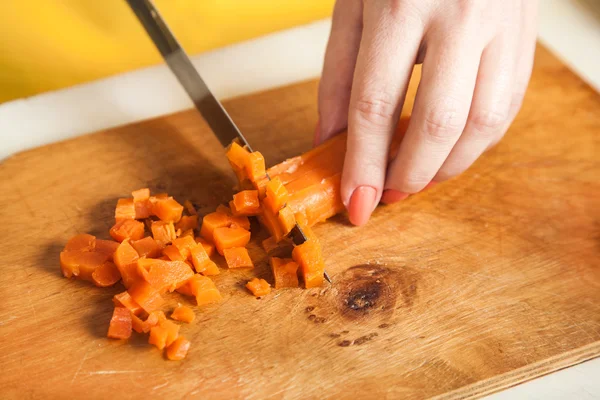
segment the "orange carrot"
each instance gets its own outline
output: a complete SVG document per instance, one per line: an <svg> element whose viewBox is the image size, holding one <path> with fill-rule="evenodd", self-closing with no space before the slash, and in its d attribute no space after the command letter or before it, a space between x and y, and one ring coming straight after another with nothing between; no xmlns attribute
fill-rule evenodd
<svg viewBox="0 0 600 400"><path fill-rule="evenodd" d="M155 199L152 205L152 213L158 217L161 220L165 222L178 222L181 218L183 211L183 206L171 197L164 199Z"/></svg>
<svg viewBox="0 0 600 400"><path fill-rule="evenodd" d="M223 251L225 248L240 247L245 247L250 239L250 232L240 227L223 227L214 229L214 239L215 245L219 254L224 255Z"/></svg>
<svg viewBox="0 0 600 400"><path fill-rule="evenodd" d="M138 260L138 266L142 271L146 271L144 278L154 289L161 293L168 291L173 291L178 287L184 285L194 274L189 265L181 261L166 261L155 259L146 259L142 258Z"/></svg>
<svg viewBox="0 0 600 400"><path fill-rule="evenodd" d="M266 175L265 161L263 156L260 152L256 151L248 154L245 169L250 181L255 182Z"/></svg>
<svg viewBox="0 0 600 400"><path fill-rule="evenodd" d="M298 279L297 272L299 265L291 259L285 259L274 257L270 257L270 263L274 278L275 284L275 289L286 288L293 288L298 287Z"/></svg>
<svg viewBox="0 0 600 400"><path fill-rule="evenodd" d="M227 214L216 212L205 215L203 219L200 233L201 237L210 242L214 242L213 234L215 229L223 227L228 227L231 223L230 218Z"/></svg>
<svg viewBox="0 0 600 400"><path fill-rule="evenodd" d="M122 198L118 200L117 205L115 211L115 220L118 221L124 219L135 219L136 215L135 207L133 198Z"/></svg>
<svg viewBox="0 0 600 400"><path fill-rule="evenodd" d="M135 219L142 219L150 217L151 213L150 192L149 188L144 188L132 192L133 201L135 210Z"/></svg>
<svg viewBox="0 0 600 400"><path fill-rule="evenodd" d="M153 237L147 236L145 238L131 242L131 244L135 250L136 250L140 257L152 258L160 256L161 252L161 246L155 241Z"/></svg>
<svg viewBox="0 0 600 400"><path fill-rule="evenodd" d="M150 331L149 343L154 345L161 350L170 345L178 338L180 326L168 320L163 320L165 321L160 321L158 325L151 328Z"/></svg>
<svg viewBox="0 0 600 400"><path fill-rule="evenodd" d="M124 286L128 288L137 280L139 279L139 275L137 271L137 263L139 256L136 250L131 245L128 240L124 240L118 247L114 255L114 262L118 269L122 278Z"/></svg>
<svg viewBox="0 0 600 400"><path fill-rule="evenodd" d="M290 207L286 205L279 210L278 217L278 221L282 230L283 234L286 235L293 229L296 223L294 213Z"/></svg>
<svg viewBox="0 0 600 400"><path fill-rule="evenodd" d="M271 292L271 288L267 281L258 278L254 278L246 284L246 287L254 296L259 297L265 296Z"/></svg>
<svg viewBox="0 0 600 400"><path fill-rule="evenodd" d="M190 249L197 246L197 244L193 237L188 236L184 236L173 240L173 244L179 251L186 261L190 256Z"/></svg>
<svg viewBox="0 0 600 400"><path fill-rule="evenodd" d="M171 315L171 318L175 320L187 323L189 323L193 322L195 318L195 314L193 310L188 307L178 304L178 305L174 310Z"/></svg>
<svg viewBox="0 0 600 400"><path fill-rule="evenodd" d="M192 262L196 272L201 273L206 276L209 275L216 275L220 273L220 272L217 266L209 257L205 250L204 245L199 244L191 249L191 256Z"/></svg>
<svg viewBox="0 0 600 400"><path fill-rule="evenodd" d="M231 226L236 225L241 227L247 230L250 230L250 222L247 216L234 216L230 208L222 204L217 206L216 212L219 213L226 214L229 218L229 224L226 226Z"/></svg>
<svg viewBox="0 0 600 400"><path fill-rule="evenodd" d="M135 315L132 315L132 326L135 331L139 333L148 333L152 327L157 326L159 322L166 320L166 318L163 311L154 311L147 317L145 321Z"/></svg>
<svg viewBox="0 0 600 400"><path fill-rule="evenodd" d="M69 278L73 276L84 280L93 281L92 276L94 271L108 261L110 257L108 254L95 251L72 250L74 251L64 251L60 253L60 263L62 272L65 277Z"/></svg>
<svg viewBox="0 0 600 400"><path fill-rule="evenodd" d="M95 269L92 275L92 279L95 285L99 287L108 287L113 285L117 283L121 278L119 270L113 262L107 261L99 267Z"/></svg>
<svg viewBox="0 0 600 400"><path fill-rule="evenodd" d="M190 342L183 337L184 336L179 336L172 344L168 346L166 353L169 360L177 361L181 360L185 358L190 347Z"/></svg>
<svg viewBox="0 0 600 400"><path fill-rule="evenodd" d="M274 238L277 243L281 241L285 236L278 217L278 214L274 214L269 208L262 204L262 213L257 217L260 222L269 232Z"/></svg>
<svg viewBox="0 0 600 400"><path fill-rule="evenodd" d="M231 211L233 216L251 216L258 215L261 211L258 194L258 190L245 190L234 195L232 201L230 201L230 205Z"/></svg>
<svg viewBox="0 0 600 400"><path fill-rule="evenodd" d="M163 247L172 242L172 240L176 239L176 234L173 222L154 221L151 226L152 236L161 247Z"/></svg>
<svg viewBox="0 0 600 400"><path fill-rule="evenodd" d="M187 230L182 232L178 235L178 237L182 237L189 236L193 238L194 238L194 230L190 229Z"/></svg>
<svg viewBox="0 0 600 400"><path fill-rule="evenodd" d="M262 246L264 250L267 254L269 253L276 248L277 248L278 245L276 240L274 236L269 236L268 238L262 241Z"/></svg>
<svg viewBox="0 0 600 400"><path fill-rule="evenodd" d="M131 336L132 330L132 321L131 314L127 308L121 307L115 307L113 313L110 323L107 336L114 339L127 339Z"/></svg>
<svg viewBox="0 0 600 400"><path fill-rule="evenodd" d="M79 251L77 250L86 251L93 251L96 246L96 237L92 235L86 234L78 234L69 239L65 246L64 251Z"/></svg>
<svg viewBox="0 0 600 400"><path fill-rule="evenodd" d="M273 177L266 185L265 199L263 199L263 203L272 213L277 214L281 208L285 205L288 199L288 192L284 185L279 177Z"/></svg>
<svg viewBox="0 0 600 400"><path fill-rule="evenodd" d="M170 246L165 247L162 252L169 260L174 261L185 261L186 259L181 253L177 247L173 245L168 245Z"/></svg>
<svg viewBox="0 0 600 400"><path fill-rule="evenodd" d="M111 237L117 241L121 242L126 239L139 240L144 237L144 223L133 219L119 219L115 224L109 231Z"/></svg>
<svg viewBox="0 0 600 400"><path fill-rule="evenodd" d="M230 269L237 268L254 268L254 265L250 257L246 248L242 247L236 247L232 248L228 248L224 249L224 256L227 264Z"/></svg>
<svg viewBox="0 0 600 400"><path fill-rule="evenodd" d="M128 290L131 297L142 309L148 313L159 309L163 305L164 301L160 294L159 290L153 287L151 284L144 280L137 280Z"/></svg>
<svg viewBox="0 0 600 400"><path fill-rule="evenodd" d="M198 217L197 215L194 215L190 216L182 216L175 226L176 229L181 229L182 232L189 230L193 230L197 228L198 222Z"/></svg>
<svg viewBox="0 0 600 400"><path fill-rule="evenodd" d="M116 307L124 307L128 309L133 315L138 315L142 312L142 308L133 300L127 291L117 294L113 298L113 302Z"/></svg>
<svg viewBox="0 0 600 400"><path fill-rule="evenodd" d="M119 245L119 243L111 240L108 240L96 239L95 247L95 251L109 255L109 260L111 261L113 260L113 256L115 252Z"/></svg>
<svg viewBox="0 0 600 400"><path fill-rule="evenodd" d="M195 239L197 243L202 245L208 256L208 257L212 257L214 253L214 245L203 238L201 237L196 237Z"/></svg>
<svg viewBox="0 0 600 400"><path fill-rule="evenodd" d="M296 213L301 213L307 217L309 227L328 218L344 210L339 191L341 174L337 174L330 177L324 178L318 183L298 190L291 194L288 201L288 206Z"/></svg>
<svg viewBox="0 0 600 400"><path fill-rule="evenodd" d="M315 240L310 240L298 246L296 246L292 252L292 258L299 264L306 288L316 287L321 286L323 282L324 264L321 253L320 245Z"/></svg>
<svg viewBox="0 0 600 400"><path fill-rule="evenodd" d="M196 273L184 286L178 288L178 292L187 295L196 297L197 303L198 306L218 302L223 298L214 283L210 278Z"/></svg>

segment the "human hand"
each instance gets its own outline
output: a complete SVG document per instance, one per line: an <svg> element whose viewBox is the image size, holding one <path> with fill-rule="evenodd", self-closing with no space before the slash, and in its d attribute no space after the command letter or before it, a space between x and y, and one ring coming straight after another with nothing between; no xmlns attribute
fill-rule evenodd
<svg viewBox="0 0 600 400"><path fill-rule="evenodd" d="M377 204L396 202L422 190L431 182L441 182L462 173L486 150L501 139L518 112L531 74L536 36L537 0L338 0L334 9L332 26L319 91L319 121L314 142L318 144L348 127L348 139L341 185L342 200L349 212L350 221L357 226L366 223ZM423 63L421 79L408 129L396 157L388 165L387 158L389 146L403 105L409 80L415 63Z"/></svg>

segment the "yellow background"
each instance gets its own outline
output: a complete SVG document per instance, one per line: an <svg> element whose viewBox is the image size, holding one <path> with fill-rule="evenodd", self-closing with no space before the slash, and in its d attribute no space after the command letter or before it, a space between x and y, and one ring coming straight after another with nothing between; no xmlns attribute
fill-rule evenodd
<svg viewBox="0 0 600 400"><path fill-rule="evenodd" d="M2 2L0 17L0 102L73 85L129 70L162 62L160 56L124 0L8 0ZM193 54L223 46L330 16L334 0L155 0L156 6L186 50Z"/></svg>

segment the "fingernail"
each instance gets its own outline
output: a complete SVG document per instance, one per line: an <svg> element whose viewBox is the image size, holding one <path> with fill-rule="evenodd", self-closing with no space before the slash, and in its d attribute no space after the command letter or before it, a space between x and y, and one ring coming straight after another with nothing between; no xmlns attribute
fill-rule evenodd
<svg viewBox="0 0 600 400"><path fill-rule="evenodd" d="M376 205L375 203L377 194L377 192L375 188L368 186L360 186L355 189L351 197L348 209L350 222L355 225L358 226L364 225L368 220L372 213Z"/></svg>
<svg viewBox="0 0 600 400"><path fill-rule="evenodd" d="M319 145L320 143L320 135L321 131L320 126L320 120L317 120L317 124L316 124L314 136L313 141L313 147L315 147Z"/></svg>
<svg viewBox="0 0 600 400"><path fill-rule="evenodd" d="M400 201L406 199L409 195L409 194L401 192L392 189L388 189L384 191L382 195L381 202L385 204L392 204Z"/></svg>

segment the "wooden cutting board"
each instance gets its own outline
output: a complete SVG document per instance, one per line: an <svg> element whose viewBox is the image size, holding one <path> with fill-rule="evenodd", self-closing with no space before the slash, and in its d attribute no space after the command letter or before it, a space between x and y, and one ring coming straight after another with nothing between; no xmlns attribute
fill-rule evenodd
<svg viewBox="0 0 600 400"><path fill-rule="evenodd" d="M503 142L479 160L465 175L395 205L379 207L366 227L351 227L343 214L315 228L322 241L327 268L335 283L314 290L285 289L258 300L243 290L244 281L253 276L271 278L257 235L250 248L258 267L253 271L224 271L215 280L225 299L220 305L197 309L197 321L180 329L193 343L188 358L181 362L168 362L139 334L126 343L105 338L112 309L111 297L123 288L98 289L85 282L64 279L59 272L58 254L69 236L85 231L107 238L116 199L144 186L197 202L206 213L231 195L234 178L218 143L196 112L188 111L96 133L16 155L0 164L1 221L0 238L0 398L240 398L255 399L338 398L459 398L478 397L600 355L600 97L544 49L539 48L533 80L522 112ZM273 164L309 149L316 118L316 81L231 100L225 104L253 145Z"/></svg>

